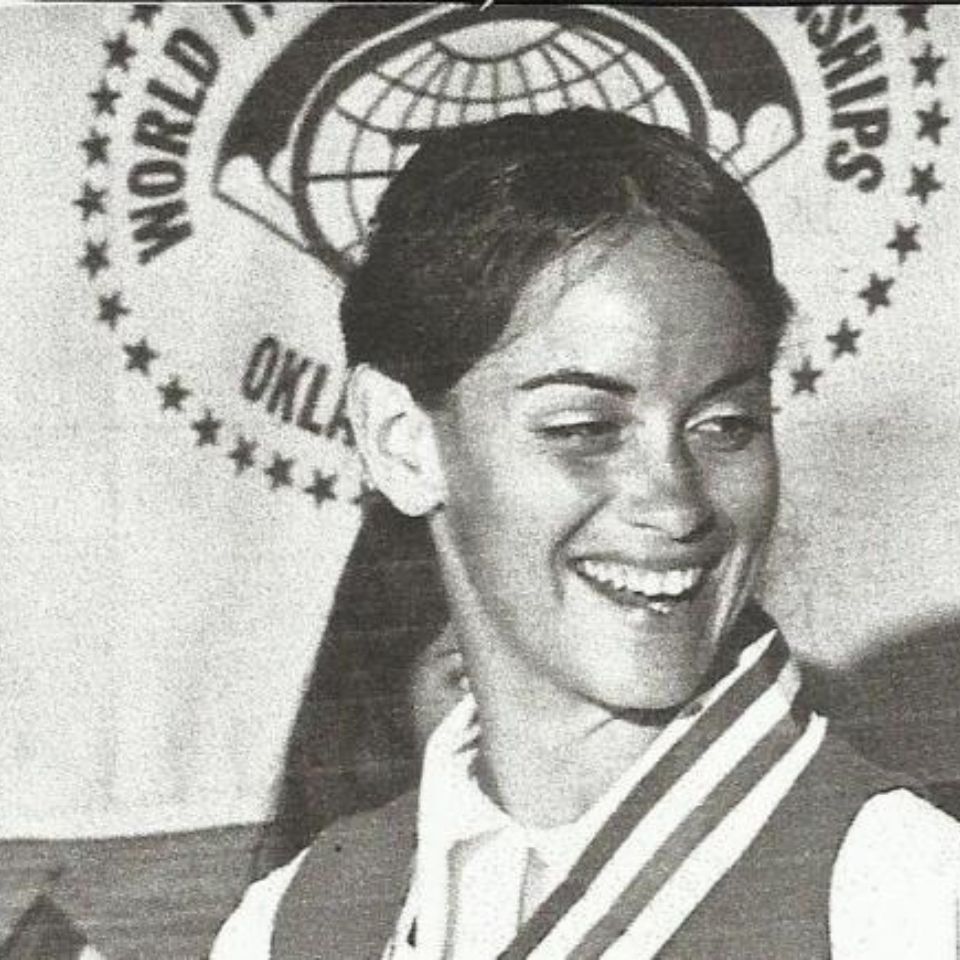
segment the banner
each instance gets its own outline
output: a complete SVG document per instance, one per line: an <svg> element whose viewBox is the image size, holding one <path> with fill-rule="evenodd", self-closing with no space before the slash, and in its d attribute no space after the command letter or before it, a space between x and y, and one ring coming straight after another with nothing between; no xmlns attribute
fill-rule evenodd
<svg viewBox="0 0 960 960"><path fill-rule="evenodd" d="M709 149L753 193L771 229L780 275L797 303L797 315L776 372L777 430L784 467L784 507L767 586L768 602L797 652L841 680L894 650L916 677L929 711L913 718L923 774L942 780L960 776L952 682L960 670L943 652L960 615L959 392L956 117L960 14L954 7L844 5L783 7L201 4L3 8L4 234L0 537L0 834L13 837L116 835L257 821L267 816L285 741L343 561L359 523L359 475L342 409L343 360L337 313L343 274L360 254L377 199L390 178L433 129L510 113L588 104L681 129ZM882 721L865 708L851 720L867 737Z"/></svg>

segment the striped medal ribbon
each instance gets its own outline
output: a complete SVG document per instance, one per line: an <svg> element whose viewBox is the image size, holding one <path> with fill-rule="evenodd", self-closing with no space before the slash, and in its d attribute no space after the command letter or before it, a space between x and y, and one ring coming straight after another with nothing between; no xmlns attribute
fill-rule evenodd
<svg viewBox="0 0 960 960"><path fill-rule="evenodd" d="M610 815L564 879L521 928L498 960L540 960L613 958L622 950L624 957L653 956L740 855L711 854L705 882L701 866L693 886L700 890L696 900L682 909L665 910L652 931L643 929L652 902L701 852L713 849L736 808L748 805L752 794L770 794L764 778L779 764L790 767L789 786L772 803L765 798L761 822L750 822L748 840L741 842L741 854L814 755L824 732L811 730L811 713L799 697L799 680L782 637L773 631L756 644L763 651L753 662L734 670L726 686L722 681L702 700L702 711Z"/></svg>

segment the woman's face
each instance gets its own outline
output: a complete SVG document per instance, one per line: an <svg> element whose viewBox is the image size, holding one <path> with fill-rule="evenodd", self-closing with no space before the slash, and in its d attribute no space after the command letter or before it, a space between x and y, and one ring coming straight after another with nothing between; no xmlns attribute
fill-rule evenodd
<svg viewBox="0 0 960 960"><path fill-rule="evenodd" d="M592 258L578 249L542 270L523 291L500 345L461 378L435 422L447 500L434 522L454 615L474 684L493 684L523 699L584 701L615 709L654 709L678 705L692 696L711 663L721 637L749 595L777 507L778 469L770 422L769 353L748 297L720 266L685 250L663 229L650 227Z"/></svg>

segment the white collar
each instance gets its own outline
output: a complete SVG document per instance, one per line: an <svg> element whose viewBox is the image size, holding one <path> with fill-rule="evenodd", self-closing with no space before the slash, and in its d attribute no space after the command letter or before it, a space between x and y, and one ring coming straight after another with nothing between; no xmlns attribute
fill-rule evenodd
<svg viewBox="0 0 960 960"><path fill-rule="evenodd" d="M430 736L424 755L418 817L419 842L447 855L454 844L499 831L515 833L518 841L533 849L551 866L570 865L608 816L639 781L696 721L702 709L716 699L767 650L776 635L775 630L765 634L742 651L735 667L711 688L686 705L655 739L648 749L589 809L573 822L550 828L524 826L513 819L482 790L475 774L480 732L475 698L468 692ZM791 663L780 681L785 696L792 697L797 680L795 669Z"/></svg>

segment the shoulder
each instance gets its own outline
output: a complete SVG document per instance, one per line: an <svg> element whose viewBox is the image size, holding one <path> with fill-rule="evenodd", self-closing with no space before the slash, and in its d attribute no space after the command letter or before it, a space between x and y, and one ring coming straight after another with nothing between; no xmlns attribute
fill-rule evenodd
<svg viewBox="0 0 960 960"><path fill-rule="evenodd" d="M322 831L311 845L289 862L248 887L236 909L219 931L209 960L269 960L276 928L301 911L318 917L324 904L329 906L341 896L353 896L366 874L382 875L386 865L402 862L405 871L409 856L409 844L402 842L409 833L410 846L415 843L412 829L415 824L416 794L406 794L382 807L338 820Z"/></svg>
<svg viewBox="0 0 960 960"><path fill-rule="evenodd" d="M307 884L314 875L335 872L339 879L355 874L362 875L379 872L387 865L402 864L405 870L416 844L417 792L409 792L378 808L349 816L335 822L321 832L308 850L297 876L297 884Z"/></svg>
<svg viewBox="0 0 960 960"><path fill-rule="evenodd" d="M269 960L273 927L276 914L280 902L309 852L309 848L304 850L287 864L274 870L263 879L249 886L245 892L239 905L227 920L216 937L209 960Z"/></svg>
<svg viewBox="0 0 960 960"><path fill-rule="evenodd" d="M834 886L859 875L950 878L955 880L960 874L960 823L924 798L922 786L911 776L876 766L838 737L828 735L818 758L822 763L816 785L803 799L818 801L810 804L809 816L823 818L825 801L841 799L835 805L844 825L840 832L834 872Z"/></svg>
<svg viewBox="0 0 960 960"><path fill-rule="evenodd" d="M303 958L316 956L318 944L322 955L363 956L378 954L389 938L406 893L416 842L417 795L410 792L383 807L336 822L320 834L302 862L292 883L288 886L277 909L274 925L273 948L279 958Z"/></svg>
<svg viewBox="0 0 960 960"><path fill-rule="evenodd" d="M831 938L837 958L869 956L882 960L889 957L919 956L954 960L958 951L957 912L960 901L960 824L909 789L895 789L872 796L858 811L841 845L833 873L830 901Z"/></svg>
<svg viewBox="0 0 960 960"><path fill-rule="evenodd" d="M960 874L960 823L909 789L897 789L873 796L859 810L844 840L837 861L837 874L853 876L879 871L918 881L941 878L955 882Z"/></svg>
<svg viewBox="0 0 960 960"><path fill-rule="evenodd" d="M372 891L390 891L398 878L401 885L405 882L416 843L417 793L408 793L379 808L354 815L335 822L322 832L308 850L285 894L281 909L289 916L301 911L315 918L322 912L348 908L351 901Z"/></svg>

